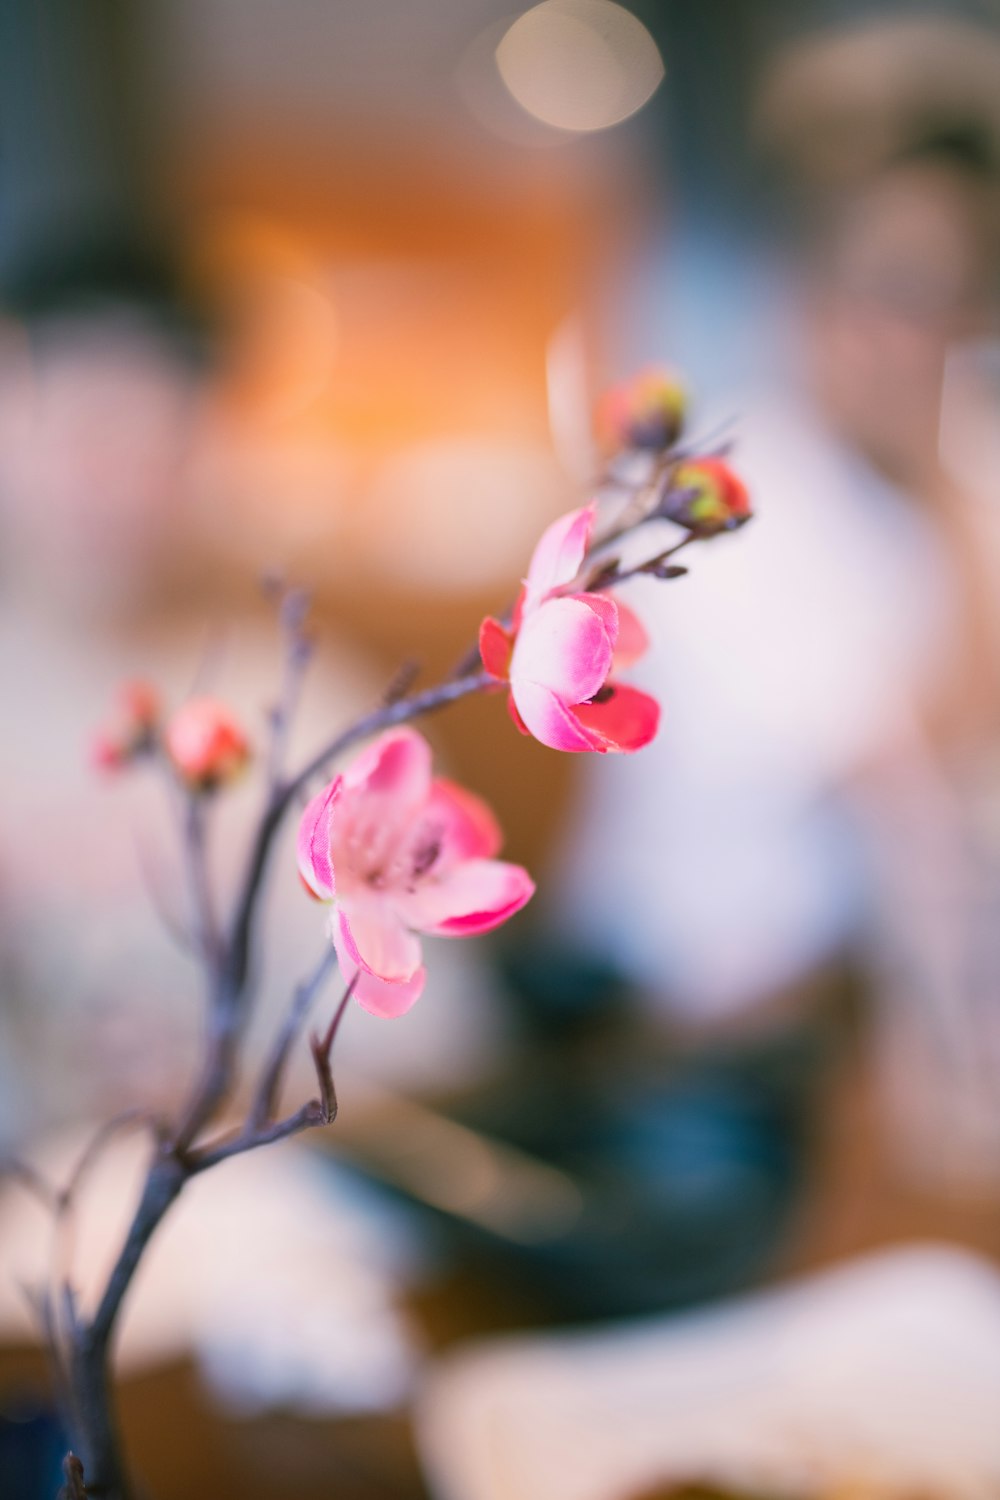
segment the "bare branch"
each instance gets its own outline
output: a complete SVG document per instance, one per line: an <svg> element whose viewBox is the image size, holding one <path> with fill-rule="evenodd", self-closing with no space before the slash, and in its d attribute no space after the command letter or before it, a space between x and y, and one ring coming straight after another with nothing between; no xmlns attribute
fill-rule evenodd
<svg viewBox="0 0 1000 1500"><path fill-rule="evenodd" d="M84 1178L114 1135L133 1126L146 1126L158 1137L162 1136L165 1126L151 1112L137 1108L132 1108L124 1111L102 1124L84 1148L61 1191L58 1195L57 1212L62 1215L70 1208Z"/></svg>
<svg viewBox="0 0 1000 1500"><path fill-rule="evenodd" d="M160 871L156 868L153 856L148 847L141 838L136 838L136 848L141 878L151 905L166 931L179 949L189 955L196 951L192 936L176 912L170 909L160 876Z"/></svg>
<svg viewBox="0 0 1000 1500"><path fill-rule="evenodd" d="M283 1075L291 1049L321 988L337 966L336 954L332 945L328 945L313 973L296 988L288 1014L280 1030L267 1062L262 1070L257 1090L247 1118L247 1124L253 1130L258 1130L273 1118Z"/></svg>
<svg viewBox="0 0 1000 1500"><path fill-rule="evenodd" d="M344 994L322 1038L314 1034L310 1039L310 1046L320 1088L321 1102L324 1114L324 1123L331 1123L336 1117L338 1107L330 1061L333 1044L350 999L358 982L359 975L357 972L347 986Z"/></svg>
<svg viewBox="0 0 1000 1500"><path fill-rule="evenodd" d="M18 1158L6 1156L0 1158L0 1179L7 1177L17 1182L40 1201L46 1209L55 1213L59 1200L59 1192L37 1170Z"/></svg>
<svg viewBox="0 0 1000 1500"><path fill-rule="evenodd" d="M280 588L279 618L287 637L283 677L277 701L270 711L270 742L267 760L267 781L271 794L280 785L289 735L300 697L306 670L312 655L313 642L303 629L310 602L309 594L303 589Z"/></svg>

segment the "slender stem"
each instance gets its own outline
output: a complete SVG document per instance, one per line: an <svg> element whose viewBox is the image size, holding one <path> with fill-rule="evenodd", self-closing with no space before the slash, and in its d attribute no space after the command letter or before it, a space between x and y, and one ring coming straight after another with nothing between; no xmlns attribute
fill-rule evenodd
<svg viewBox="0 0 1000 1500"><path fill-rule="evenodd" d="M332 1123L338 1113L338 1103L333 1079L330 1059L333 1045L350 999L358 982L359 974L355 973L348 985L340 1003L332 1018L327 1030L321 1039L314 1034L309 1041L320 1089L324 1123Z"/></svg>
<svg viewBox="0 0 1000 1500"><path fill-rule="evenodd" d="M220 965L222 950L221 938L215 917L207 863L206 830L206 813L207 807L205 793L190 789L186 794L183 829L183 844L191 902L194 939L211 983Z"/></svg>
<svg viewBox="0 0 1000 1500"><path fill-rule="evenodd" d="M244 1125L235 1135L210 1145L188 1159L190 1173L199 1173L226 1159L314 1127L332 1123L337 1113L337 1103L330 1066L330 1055L338 1030L357 981L357 976L348 984L322 1039L312 1036L310 1044L320 1089L320 1098L311 1100L291 1115L279 1121L272 1121L273 1104L291 1045L303 1022L316 993L336 964L336 955L331 947L312 976L296 990L292 1007L271 1058L262 1073L260 1084Z"/></svg>
<svg viewBox="0 0 1000 1500"><path fill-rule="evenodd" d="M282 1078L290 1051L320 990L337 965L336 953L332 946L328 944L319 963L311 976L296 988L293 1001L262 1074L248 1117L248 1124L254 1131L264 1126L272 1119Z"/></svg>
<svg viewBox="0 0 1000 1500"><path fill-rule="evenodd" d="M100 1343L110 1334L122 1301L143 1251L165 1212L180 1193L187 1175L186 1163L161 1148L148 1174L134 1219L88 1331L92 1341Z"/></svg>
<svg viewBox="0 0 1000 1500"><path fill-rule="evenodd" d="M299 700L306 670L312 653L312 643L302 631L302 618L308 606L306 597L293 592L285 597L282 612L287 617L288 641L283 678L277 702L270 714L271 734L267 763L267 783L272 791L279 786L282 776L289 735Z"/></svg>
<svg viewBox="0 0 1000 1500"><path fill-rule="evenodd" d="M329 1123L322 1101L312 1099L286 1118L250 1131L245 1128L232 1137L205 1148L189 1160L188 1175L199 1174L223 1161L257 1148L289 1137L311 1128Z"/></svg>
<svg viewBox="0 0 1000 1500"><path fill-rule="evenodd" d="M59 1194L38 1171L18 1158L10 1157L0 1157L0 1178L7 1177L17 1182L35 1197L47 1209L51 1210L58 1204Z"/></svg>

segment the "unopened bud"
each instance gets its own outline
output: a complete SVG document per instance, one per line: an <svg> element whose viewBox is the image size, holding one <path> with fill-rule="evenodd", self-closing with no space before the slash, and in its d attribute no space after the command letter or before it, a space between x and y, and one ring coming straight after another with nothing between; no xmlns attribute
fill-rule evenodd
<svg viewBox="0 0 1000 1500"><path fill-rule="evenodd" d="M188 700L174 715L167 726L165 742L169 757L181 777L194 788L204 790L213 789L234 779L244 768L249 758L249 745L241 726L225 704L211 697L199 697Z"/></svg>
<svg viewBox="0 0 1000 1500"><path fill-rule="evenodd" d="M707 536L738 526L750 518L752 510L749 494L743 482L722 459L707 457L683 462L672 473L669 486L660 504L659 513L701 536Z"/></svg>
<svg viewBox="0 0 1000 1500"><path fill-rule="evenodd" d="M626 382L609 390L600 403L597 414L598 437L603 447L610 451L621 449L663 451L675 443L682 430L687 402L684 388L671 371L651 366Z"/></svg>
<svg viewBox="0 0 1000 1500"><path fill-rule="evenodd" d="M91 760L93 765L102 771L116 771L124 768L140 755L152 750L160 715L160 700L155 688L141 680L131 680L122 684L118 691L114 714L109 725L94 737L91 747Z"/></svg>

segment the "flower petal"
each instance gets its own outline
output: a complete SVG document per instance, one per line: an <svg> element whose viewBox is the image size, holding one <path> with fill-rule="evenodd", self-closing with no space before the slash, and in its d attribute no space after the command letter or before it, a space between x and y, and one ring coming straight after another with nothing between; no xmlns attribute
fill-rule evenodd
<svg viewBox="0 0 1000 1500"><path fill-rule="evenodd" d="M605 748L599 735L586 728L550 689L526 680L518 679L512 683L511 693L514 705L527 731L542 743L558 750L570 752L583 752Z"/></svg>
<svg viewBox="0 0 1000 1500"><path fill-rule="evenodd" d="M507 707L510 718L521 734L525 736L530 736L531 732L523 720L518 710L512 692L507 696Z"/></svg>
<svg viewBox="0 0 1000 1500"><path fill-rule="evenodd" d="M441 849L433 867L436 874L462 861L491 858L501 848L502 832L492 811L485 802L463 787L444 778L438 778L432 783L431 792L420 826L438 840Z"/></svg>
<svg viewBox="0 0 1000 1500"><path fill-rule="evenodd" d="M359 965L351 955L340 928L341 913L336 912L332 925L332 934L342 978L348 983L355 981L353 996L363 1008L382 1018L397 1018L410 1009L423 991L427 972L421 965L408 980L391 982L370 973Z"/></svg>
<svg viewBox="0 0 1000 1500"><path fill-rule="evenodd" d="M596 515L596 503L592 501L589 505L560 517L546 529L535 548L528 571L524 604L525 612L530 612L553 590L571 582L579 571L589 545Z"/></svg>
<svg viewBox="0 0 1000 1500"><path fill-rule="evenodd" d="M615 674L626 669L640 659L648 650L650 643L648 634L641 620L631 609L619 599L617 603L618 617L618 632L614 651L613 670Z"/></svg>
<svg viewBox="0 0 1000 1500"><path fill-rule="evenodd" d="M516 642L511 663L511 682L525 680L549 688L569 705L592 697L602 686L611 668L615 636L609 632L605 611L592 609L585 596L549 599L525 619Z"/></svg>
<svg viewBox="0 0 1000 1500"><path fill-rule="evenodd" d="M421 735L410 728L402 727L385 732L360 753L344 774L345 789L352 791L359 790L384 797L402 806L422 801L430 785L432 757L430 747Z"/></svg>
<svg viewBox="0 0 1000 1500"><path fill-rule="evenodd" d="M524 906L534 893L535 885L525 869L515 864L491 859L473 859L460 864L440 877L426 880L400 906L401 914L416 928L441 935L462 936L485 932L499 925Z"/></svg>
<svg viewBox="0 0 1000 1500"><path fill-rule="evenodd" d="M386 732L364 750L343 774L342 808L332 829L332 857L337 869L341 898L360 883L362 888L378 876L386 876L396 864L398 849L405 842L414 819L419 816L431 789L431 750L424 738L411 728L400 728Z"/></svg>
<svg viewBox="0 0 1000 1500"><path fill-rule="evenodd" d="M507 681L513 642L512 635L499 621L492 617L486 617L481 623L479 635L479 648L484 668L491 675L501 681Z"/></svg>
<svg viewBox="0 0 1000 1500"><path fill-rule="evenodd" d="M582 703L572 710L581 728L601 742L595 747L605 751L633 752L642 748L654 738L659 724L660 706L654 698L634 687L613 683L608 685L609 696L600 702Z"/></svg>
<svg viewBox="0 0 1000 1500"><path fill-rule="evenodd" d="M405 927L388 900L374 897L367 900L352 903L349 910L338 908L336 928L346 956L360 968L390 982L397 983L409 980L421 965L421 949L419 939Z"/></svg>
<svg viewBox="0 0 1000 1500"><path fill-rule="evenodd" d="M308 888L321 900L332 900L335 895L335 874L331 853L331 830L333 811L341 792L342 778L338 775L307 804L300 821L297 842L297 859L299 871Z"/></svg>

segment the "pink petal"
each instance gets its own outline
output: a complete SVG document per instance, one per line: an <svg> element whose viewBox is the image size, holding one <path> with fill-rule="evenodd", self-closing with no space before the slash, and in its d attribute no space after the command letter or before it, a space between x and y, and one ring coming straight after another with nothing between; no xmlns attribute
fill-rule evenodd
<svg viewBox="0 0 1000 1500"><path fill-rule="evenodd" d="M499 925L524 906L536 889L527 871L518 865L491 859L474 859L461 864L439 878L426 879L413 893L408 895L401 910L407 921L422 930L443 935L462 936L485 932Z"/></svg>
<svg viewBox="0 0 1000 1500"><path fill-rule="evenodd" d="M440 853L435 865L436 872L448 868L462 861L492 857L502 845L502 832L493 812L486 803L463 787L444 778L438 778L433 783L425 812L421 820L421 827L433 833L440 845Z"/></svg>
<svg viewBox="0 0 1000 1500"><path fill-rule="evenodd" d="M337 913L332 924L333 938L342 977L347 984L356 978L353 996L363 1008L382 1018L395 1018L407 1012L419 997L425 985L426 971L421 965L407 981L390 982L369 973L352 958L341 935Z"/></svg>
<svg viewBox="0 0 1000 1500"><path fill-rule="evenodd" d="M349 911L337 909L335 933L340 936L337 950L340 955L342 943L345 955L358 967L391 983L405 982L412 978L421 964L421 949L419 939L405 927L389 902L374 897L351 904Z"/></svg>
<svg viewBox="0 0 1000 1500"><path fill-rule="evenodd" d="M530 736L531 732L523 720L518 710L512 692L507 699L507 707L509 715L515 725L521 734L525 736Z"/></svg>
<svg viewBox="0 0 1000 1500"><path fill-rule="evenodd" d="M568 513L551 524L542 535L534 551L527 576L524 606L526 612L533 610L551 591L571 582L579 571L589 545L596 515L596 503L592 502L587 506Z"/></svg>
<svg viewBox="0 0 1000 1500"><path fill-rule="evenodd" d="M649 637L641 620L630 608L619 599L617 603L618 619L618 633L614 651L613 672L617 674L632 665L642 657L648 649L650 644Z"/></svg>
<svg viewBox="0 0 1000 1500"><path fill-rule="evenodd" d="M479 635L479 648L484 668L491 675L501 681L507 681L512 648L512 636L501 623L492 617L486 617L482 622Z"/></svg>
<svg viewBox="0 0 1000 1500"><path fill-rule="evenodd" d="M348 872L363 882L380 873L385 874L391 869L398 849L427 800L431 784L431 750L424 738L412 729L400 728L381 735L343 773L342 807L332 831L332 857L340 873L341 897L348 893L344 877Z"/></svg>
<svg viewBox="0 0 1000 1500"><path fill-rule="evenodd" d="M613 645L617 644L619 608L617 601L608 594L592 593L571 594L568 597L586 604L589 609L601 619Z"/></svg>
<svg viewBox="0 0 1000 1500"><path fill-rule="evenodd" d="M600 737L586 728L550 689L529 681L518 679L512 683L512 696L517 710L528 732L542 743L560 751L581 752L605 748Z"/></svg>
<svg viewBox="0 0 1000 1500"><path fill-rule="evenodd" d="M360 753L344 774L345 789L376 795L402 808L423 801L429 788L431 776L431 750L425 739L413 729L403 727L387 731Z"/></svg>
<svg viewBox="0 0 1000 1500"><path fill-rule="evenodd" d="M523 679L548 688L567 703L576 703L589 698L599 690L609 673L613 657L614 637L609 631L604 612L592 609L585 596L547 599L538 609L526 617L516 642L511 664L512 686Z"/></svg>
<svg viewBox="0 0 1000 1500"><path fill-rule="evenodd" d="M660 708L655 699L635 687L609 684L611 696L602 702L581 703L573 711L582 729L601 742L594 747L604 751L634 752L642 748L654 738L659 724Z"/></svg>
<svg viewBox="0 0 1000 1500"><path fill-rule="evenodd" d="M308 888L321 900L332 900L335 894L335 873L331 855L331 833L333 810L339 799L343 779L338 775L307 804L300 821L297 840L297 858L299 871Z"/></svg>

